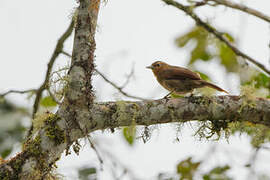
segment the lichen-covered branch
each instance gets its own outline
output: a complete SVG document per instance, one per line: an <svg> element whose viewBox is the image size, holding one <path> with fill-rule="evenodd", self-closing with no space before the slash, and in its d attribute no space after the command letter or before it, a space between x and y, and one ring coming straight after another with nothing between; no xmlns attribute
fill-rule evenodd
<svg viewBox="0 0 270 180"><path fill-rule="evenodd" d="M91 111L94 112L91 117L94 121L87 126L93 130L103 129L124 126L128 126L134 123L138 125L149 125L166 123L177 122L183 122L196 120L201 121L208 121L226 123L236 121L245 121L262 124L270 127L270 100L261 98L250 100L236 96L214 96L212 97L195 97L181 98L166 100L166 99L151 101L127 102L122 101L116 102L96 103Z"/></svg>
<svg viewBox="0 0 270 180"><path fill-rule="evenodd" d="M268 69L262 64L258 61L246 54L241 51L226 38L222 33L218 31L207 23L202 20L194 13L192 8L189 6L184 6L184 5L173 0L161 0L164 1L166 4L171 5L183 11L193 19L197 24L198 25L202 27L221 41L225 43L229 48L231 48L234 53L239 56L244 58L248 61L254 64L258 67L263 71L269 75L270 75L270 70Z"/></svg>
<svg viewBox="0 0 270 180"><path fill-rule="evenodd" d="M246 97L232 96L214 96L210 97L194 96L183 98L154 100L152 101L139 101L135 102L125 101L114 102L94 103L89 111L85 109L77 109L77 123L88 133L98 130L117 127L135 125L148 125L168 123L194 121L210 121L214 124L222 128L226 128L229 122L240 122L244 121L264 125L270 127L270 99L256 98L251 99ZM9 161L0 165L0 179L6 173L13 177L21 176L30 178L33 172L46 175L49 171L51 167L65 149L68 143L67 138L72 142L86 135L77 127L67 127L66 120L57 115L48 114L44 121L44 126L36 133L34 133L35 137L26 143L24 151ZM46 171L41 171L39 167L43 168ZM17 167L17 169L12 168Z"/></svg>
<svg viewBox="0 0 270 180"><path fill-rule="evenodd" d="M246 13L250 14L266 21L269 23L270 23L270 17L268 15L264 14L261 12L246 6L242 4L235 3L227 0L206 0L208 1L212 1L217 3L218 4L222 5L235 9L239 10Z"/></svg>
<svg viewBox="0 0 270 180"><path fill-rule="evenodd" d="M94 67L94 58L95 42L94 38L100 2L99 0L80 0L80 4L78 8L75 27L75 33L71 67L68 74L69 82L67 91L65 97L56 114L46 114L41 117L35 117L44 124L38 128L33 127L33 134L27 141L22 152L10 160L0 165L0 179L43 179L48 176L54 164L60 157L64 150L72 144L76 137L81 137L85 134L78 121L80 119L86 119L82 117L90 118L88 109L92 106L94 97L92 91L91 78ZM55 59L62 51L61 47L55 50L52 59ZM50 74L51 69L53 62L49 61L47 74ZM42 85L41 89L45 89L48 76L47 75ZM83 112L88 112L87 115Z"/></svg>

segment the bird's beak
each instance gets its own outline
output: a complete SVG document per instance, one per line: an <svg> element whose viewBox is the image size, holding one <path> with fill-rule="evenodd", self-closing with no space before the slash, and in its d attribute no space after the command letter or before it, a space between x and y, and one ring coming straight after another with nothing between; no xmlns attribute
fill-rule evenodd
<svg viewBox="0 0 270 180"><path fill-rule="evenodd" d="M149 69L153 69L153 68L152 64L151 66L150 66L145 67Z"/></svg>

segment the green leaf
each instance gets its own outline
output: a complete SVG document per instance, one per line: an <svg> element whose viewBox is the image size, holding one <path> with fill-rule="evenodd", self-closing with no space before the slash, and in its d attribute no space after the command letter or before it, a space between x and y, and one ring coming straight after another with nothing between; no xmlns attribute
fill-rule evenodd
<svg viewBox="0 0 270 180"><path fill-rule="evenodd" d="M190 157L185 160L181 161L177 166L177 173L181 175L180 180L192 180L194 175L201 163L202 162L192 162L192 158Z"/></svg>
<svg viewBox="0 0 270 180"><path fill-rule="evenodd" d="M208 31L201 27L195 26L189 32L182 35L178 37L175 41L176 45L181 48L185 46L191 41L195 41L196 45L194 49L190 52L190 58L188 64L190 65L199 60L206 61L213 59L213 57L217 57L221 60L221 64L225 66L226 70L229 72L237 72L238 70L238 66L237 57L233 51L225 44L219 40L210 35ZM234 38L228 33L224 31L223 36L231 42L234 42ZM209 51L209 49L215 49L215 51Z"/></svg>
<svg viewBox="0 0 270 180"><path fill-rule="evenodd" d="M211 78L207 75L206 74L199 71L194 71L198 73L203 80L207 81L211 81Z"/></svg>
<svg viewBox="0 0 270 180"><path fill-rule="evenodd" d="M234 38L228 33L224 33L223 35L226 39L227 37L227 40L231 41L229 42L234 42Z"/></svg>
<svg viewBox="0 0 270 180"><path fill-rule="evenodd" d="M43 98L42 99L40 104L45 107L52 107L57 106L57 104L53 99L51 96L47 96Z"/></svg>
<svg viewBox="0 0 270 180"><path fill-rule="evenodd" d="M224 65L228 72L237 72L238 70L238 66L237 57L235 53L225 44L223 42L219 42L218 44L219 52L219 57L221 61L221 64Z"/></svg>
<svg viewBox="0 0 270 180"><path fill-rule="evenodd" d="M0 101L0 151L0 155L2 158L6 158L11 152L13 150L14 144L15 144L22 141L25 131L26 130L21 121L25 118L26 114L26 110L24 108L18 107L4 99L3 101Z"/></svg>
<svg viewBox="0 0 270 180"><path fill-rule="evenodd" d="M196 41L196 47L192 50L191 55L189 62L189 64L191 64L200 59L206 61L212 58L211 54L209 53L207 49L208 47L208 32L206 32L203 28L195 26L190 32L189 32L179 37L175 40L176 44L180 47L184 47L189 41L194 40Z"/></svg>
<svg viewBox="0 0 270 180"><path fill-rule="evenodd" d="M136 127L134 126L130 126L132 127L127 127L123 128L123 134L125 139L128 143L129 145L133 145L135 136L136 134Z"/></svg>
<svg viewBox="0 0 270 180"><path fill-rule="evenodd" d="M83 168L78 171L79 175L79 179L82 180L96 179L96 174L97 172L95 167L92 167L88 168Z"/></svg>
<svg viewBox="0 0 270 180"><path fill-rule="evenodd" d="M255 87L258 88L262 87L269 88L270 86L270 78L264 74L262 73L257 74L259 75L254 76L252 80L255 81Z"/></svg>
<svg viewBox="0 0 270 180"><path fill-rule="evenodd" d="M6 148L8 149L4 149L4 150L0 152L1 157L4 158L5 158L11 153L12 149L13 148Z"/></svg>
<svg viewBox="0 0 270 180"><path fill-rule="evenodd" d="M230 169L230 166L228 165L224 165L226 166L218 166L214 168L209 172L203 175L203 180L230 180L232 179L228 176L227 176L226 172Z"/></svg>

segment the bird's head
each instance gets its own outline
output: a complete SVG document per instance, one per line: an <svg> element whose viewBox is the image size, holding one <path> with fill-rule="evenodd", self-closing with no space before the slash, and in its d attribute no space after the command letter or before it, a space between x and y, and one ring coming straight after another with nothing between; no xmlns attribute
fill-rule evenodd
<svg viewBox="0 0 270 180"><path fill-rule="evenodd" d="M152 62L151 66L149 66L145 67L151 69L154 73L155 74L159 72L161 70L169 66L169 65L164 62L160 61L157 61L153 63Z"/></svg>

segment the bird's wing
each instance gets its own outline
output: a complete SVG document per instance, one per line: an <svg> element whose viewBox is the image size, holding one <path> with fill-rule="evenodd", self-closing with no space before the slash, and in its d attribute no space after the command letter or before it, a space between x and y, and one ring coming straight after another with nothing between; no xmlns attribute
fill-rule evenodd
<svg viewBox="0 0 270 180"><path fill-rule="evenodd" d="M180 67L172 66L168 69L163 69L161 75L162 73L163 78L166 79L170 80L171 79L185 80L186 79L196 80L200 80L201 78L197 73L193 72L188 69Z"/></svg>

